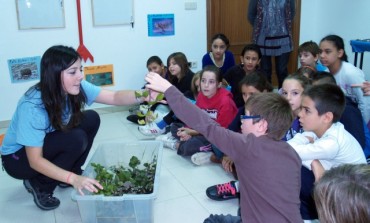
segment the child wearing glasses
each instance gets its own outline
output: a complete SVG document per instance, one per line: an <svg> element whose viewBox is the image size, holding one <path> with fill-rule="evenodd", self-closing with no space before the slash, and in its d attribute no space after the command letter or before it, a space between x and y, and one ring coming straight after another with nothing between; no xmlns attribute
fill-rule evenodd
<svg viewBox="0 0 370 223"><path fill-rule="evenodd" d="M245 114L242 118L241 130L242 134L226 129L213 120L203 111L190 103L181 93L167 81L155 73L148 73L145 79L148 83L146 87L153 90L151 97L155 96L155 91L164 92L167 101L177 116L188 125L202 134L211 142L231 157L235 163L236 168L239 174L241 196L240 200L241 210L241 216L221 215L212 215L203 222L210 222L214 220L222 222L261 222L302 222L299 210L300 171L301 161L298 155L290 145L280 140L289 128L293 120L292 110L287 100L275 93L262 93L253 95L245 104Z"/></svg>
<svg viewBox="0 0 370 223"><path fill-rule="evenodd" d="M290 74L284 81L282 87L280 91L282 96L287 99L290 105L293 112L294 119L290 127L282 139L286 141L292 138L295 134L303 131L301 126L299 122L298 113L300 109L302 94L304 90L309 84L309 80L305 76L297 74ZM209 198L213 200L222 201L239 197L239 181L231 181L226 183L215 185L207 188L206 193ZM246 88L242 87L243 97L246 102L245 94ZM240 120L238 116L238 121L240 124ZM248 75L246 78L250 77Z"/></svg>
<svg viewBox="0 0 370 223"><path fill-rule="evenodd" d="M244 103L253 95L258 93L267 92L272 92L273 88L264 75L263 71L254 71L243 78L240 82L240 88L243 97ZM210 186L206 190L206 194L210 199L220 201L232 199L239 197L239 181L232 180L232 181L220 184ZM233 160L213 145L213 150L215 155L214 159L211 155L211 161L216 162L215 160L219 160L222 164L223 168L228 172L232 173L236 179L238 179L237 174ZM244 105L238 108L238 113L228 127L228 129L237 132L241 132L241 117L245 114L245 110Z"/></svg>

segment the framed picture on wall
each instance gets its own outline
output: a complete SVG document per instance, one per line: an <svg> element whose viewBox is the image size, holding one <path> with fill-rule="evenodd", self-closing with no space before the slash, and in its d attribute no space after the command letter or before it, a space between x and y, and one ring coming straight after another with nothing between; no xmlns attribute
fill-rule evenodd
<svg viewBox="0 0 370 223"><path fill-rule="evenodd" d="M8 65L11 81L13 83L18 83L36 80L39 80L40 76L40 64L41 58L40 56L36 56L34 57L30 57L11 59L8 60Z"/></svg>
<svg viewBox="0 0 370 223"><path fill-rule="evenodd" d="M109 86L114 85L114 79L113 66L114 65L110 64L108 65L92 66L88 66L84 67L84 71L85 79L89 82L97 86Z"/></svg>
<svg viewBox="0 0 370 223"><path fill-rule="evenodd" d="M175 34L174 14L149 14L148 17L148 36L170 36Z"/></svg>
<svg viewBox="0 0 370 223"><path fill-rule="evenodd" d="M64 28L65 26L64 4L63 0L16 0L16 5L18 21L18 27L20 30L27 29L35 29L58 28Z"/></svg>
<svg viewBox="0 0 370 223"><path fill-rule="evenodd" d="M131 24L133 27L134 19L134 1L132 0L91 0L92 9L93 17L93 22L94 26L105 26L120 25L124 25Z"/></svg>

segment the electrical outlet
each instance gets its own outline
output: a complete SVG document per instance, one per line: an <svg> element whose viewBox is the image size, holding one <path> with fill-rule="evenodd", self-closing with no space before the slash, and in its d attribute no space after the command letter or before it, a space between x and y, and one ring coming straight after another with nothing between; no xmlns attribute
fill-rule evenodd
<svg viewBox="0 0 370 223"><path fill-rule="evenodd" d="M197 2L185 2L185 10L196 10L197 8Z"/></svg>
<svg viewBox="0 0 370 223"><path fill-rule="evenodd" d="M190 63L190 67L193 68L197 68L197 62L195 61L191 62Z"/></svg>

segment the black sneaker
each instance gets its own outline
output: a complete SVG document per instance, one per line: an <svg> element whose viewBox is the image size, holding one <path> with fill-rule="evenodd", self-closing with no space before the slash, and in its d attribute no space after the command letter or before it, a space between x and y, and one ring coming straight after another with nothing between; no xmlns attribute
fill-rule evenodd
<svg viewBox="0 0 370 223"><path fill-rule="evenodd" d="M44 210L51 210L57 208L60 204L60 202L58 198L51 196L54 194L40 191L39 188L35 187L31 184L30 180L26 179L23 182L24 185L27 191L33 195L35 204L41 209Z"/></svg>
<svg viewBox="0 0 370 223"><path fill-rule="evenodd" d="M238 198L239 197L239 193L236 189L235 185L235 181L232 181L222 184L215 185L208 188L207 187L206 194L210 199L220 201Z"/></svg>
<svg viewBox="0 0 370 223"><path fill-rule="evenodd" d="M146 125L145 124L145 117L140 117L137 115L130 115L126 117L127 120L139 125ZM140 124L139 121L139 120L143 121L143 124Z"/></svg>

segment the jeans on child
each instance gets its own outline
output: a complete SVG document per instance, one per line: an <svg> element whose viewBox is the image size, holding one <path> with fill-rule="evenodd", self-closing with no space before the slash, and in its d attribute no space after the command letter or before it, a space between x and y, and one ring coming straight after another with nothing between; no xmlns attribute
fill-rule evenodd
<svg viewBox="0 0 370 223"><path fill-rule="evenodd" d="M219 161L220 160L223 158L224 154L221 150L219 150L216 146L212 144L212 150Z"/></svg>
<svg viewBox="0 0 370 223"><path fill-rule="evenodd" d="M211 145L207 139L204 136L201 135L197 136L192 136L189 140L185 141L180 141L179 148L178 146L177 154L183 156L190 156L198 152L208 152L212 151ZM180 140L178 136L177 137L177 132L179 128L184 127L184 123L172 123L170 129L172 136L179 140Z"/></svg>
<svg viewBox="0 0 370 223"><path fill-rule="evenodd" d="M318 219L318 216L312 193L313 193L314 183L315 179L312 171L311 171L307 168L303 166L301 168L301 182L300 199L301 203L300 205L300 209L301 215L303 220L309 220Z"/></svg>
<svg viewBox="0 0 370 223"><path fill-rule="evenodd" d="M227 215L215 215L211 214L207 219L205 219L203 223L241 223L242 221L240 216L233 216L229 214Z"/></svg>

